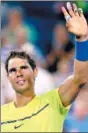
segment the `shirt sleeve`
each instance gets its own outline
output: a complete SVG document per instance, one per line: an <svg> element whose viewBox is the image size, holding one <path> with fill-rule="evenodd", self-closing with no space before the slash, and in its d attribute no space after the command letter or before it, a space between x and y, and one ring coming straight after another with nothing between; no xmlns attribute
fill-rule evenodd
<svg viewBox="0 0 88 133"><path fill-rule="evenodd" d="M48 93L49 103L50 101L51 106L55 109L60 112L60 114L64 115L68 115L67 114L70 109L71 105L67 107L63 107L65 106L63 105L59 94L58 89L55 89L49 92Z"/></svg>

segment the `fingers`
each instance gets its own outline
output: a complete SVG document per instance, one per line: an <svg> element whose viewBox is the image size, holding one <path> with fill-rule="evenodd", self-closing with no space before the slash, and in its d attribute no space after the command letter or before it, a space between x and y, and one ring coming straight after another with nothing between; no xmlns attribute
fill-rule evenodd
<svg viewBox="0 0 88 133"><path fill-rule="evenodd" d="M78 8L79 15L80 15L81 17L85 15L83 15L83 10L80 8Z"/></svg>
<svg viewBox="0 0 88 133"><path fill-rule="evenodd" d="M67 11L64 7L62 7L62 11L67 22L68 20L69 22L70 17L71 18Z"/></svg>
<svg viewBox="0 0 88 133"><path fill-rule="evenodd" d="M73 4L73 9L76 16L79 16L78 9L76 5L77 4Z"/></svg>
<svg viewBox="0 0 88 133"><path fill-rule="evenodd" d="M69 15L67 11L64 7L62 7L62 11L64 15L64 16Z"/></svg>
<svg viewBox="0 0 88 133"><path fill-rule="evenodd" d="M73 4L73 9L76 16L80 16L81 18L83 15L83 10L81 8L77 8L76 4Z"/></svg>
<svg viewBox="0 0 88 133"><path fill-rule="evenodd" d="M74 4L76 3L72 4L72 7L70 3L71 2L67 2L67 6L66 4L68 10L67 12L66 8L62 7L62 11L65 17L66 21L70 19L72 17L76 16L80 17L85 16L83 14L83 10L81 8L77 8L76 4ZM70 16L71 16L71 17L70 18Z"/></svg>
<svg viewBox="0 0 88 133"><path fill-rule="evenodd" d="M71 17L74 17L75 15L71 5L70 2L67 2L67 8Z"/></svg>

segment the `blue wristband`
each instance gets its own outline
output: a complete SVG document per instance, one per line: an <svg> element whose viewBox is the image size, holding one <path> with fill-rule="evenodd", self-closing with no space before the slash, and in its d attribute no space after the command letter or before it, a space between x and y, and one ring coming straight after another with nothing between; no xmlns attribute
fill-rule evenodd
<svg viewBox="0 0 88 133"><path fill-rule="evenodd" d="M75 56L77 60L82 61L88 61L88 40L80 42L76 41L75 44Z"/></svg>

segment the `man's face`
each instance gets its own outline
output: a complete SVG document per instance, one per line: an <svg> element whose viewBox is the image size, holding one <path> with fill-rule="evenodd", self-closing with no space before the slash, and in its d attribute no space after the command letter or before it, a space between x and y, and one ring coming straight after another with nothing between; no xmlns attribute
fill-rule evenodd
<svg viewBox="0 0 88 133"><path fill-rule="evenodd" d="M35 70L33 71L31 67L27 61L26 59L17 58L13 58L9 60L8 69L8 77L12 85L12 86L16 92L21 92L21 93L26 91L27 90L33 91L34 87L35 75Z"/></svg>

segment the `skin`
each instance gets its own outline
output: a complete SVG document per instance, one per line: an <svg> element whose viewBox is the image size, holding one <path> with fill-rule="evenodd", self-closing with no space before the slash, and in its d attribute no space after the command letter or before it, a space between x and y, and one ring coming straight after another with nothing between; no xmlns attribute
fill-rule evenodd
<svg viewBox="0 0 88 133"><path fill-rule="evenodd" d="M16 97L15 104L17 107L22 106L26 104L34 98L35 94L34 90L34 86L35 78L37 74L37 69L36 69L33 71L31 67L27 61L26 59L17 58L13 58L9 60L8 68L9 74L8 72L8 77L16 93ZM27 68L24 67L26 66Z"/></svg>
<svg viewBox="0 0 88 133"><path fill-rule="evenodd" d="M35 95L34 90L34 84L35 78L37 74L37 69L36 69L33 71L27 61L27 60L22 59L18 58L14 58L9 61L9 69L10 69L14 67L17 69L16 73L14 75L8 74L8 77L12 85L16 92L16 96L15 105L17 107L23 106L25 105L33 99ZM88 61L83 62L75 59L74 62L74 71L73 75L69 77L59 86L58 91L59 96L60 94L61 100L62 102L65 107L69 105L74 101L76 97L79 93L81 88L88 82ZM68 11L64 8L66 7L62 7L62 11L64 15L65 16L69 14L71 17L66 23L67 28L70 33L72 33L77 36L81 36L80 37L78 40L78 41L82 41L87 40L87 23L85 18L83 14L84 13L80 13L80 16L78 13L74 13L74 9L77 8L75 4L74 6L73 4L73 11L71 7ZM26 82L21 85L17 84L16 81L20 79L21 78L25 80L25 81ZM22 65L26 65L30 67L29 68L25 70L21 70L20 68Z"/></svg>
<svg viewBox="0 0 88 133"><path fill-rule="evenodd" d="M72 100L73 102L78 94L79 94L80 90L83 86L84 85L88 82L88 61L82 62L83 61L79 61L75 59L74 62L74 71L73 75L67 78L62 85L61 84L58 90L60 96L63 104L65 106L67 106L72 103ZM83 14L84 13L80 13L80 15L78 12L74 13L74 9L77 9L77 7L74 3L67 11L65 7L62 7L62 11L64 15L64 16L68 15L72 16L71 17L66 23L67 28L70 33L72 33L77 36L80 36L80 38L76 40L78 41L83 41L88 40L87 37L88 33L87 28L87 23L85 18ZM73 10L72 8L73 5Z"/></svg>

